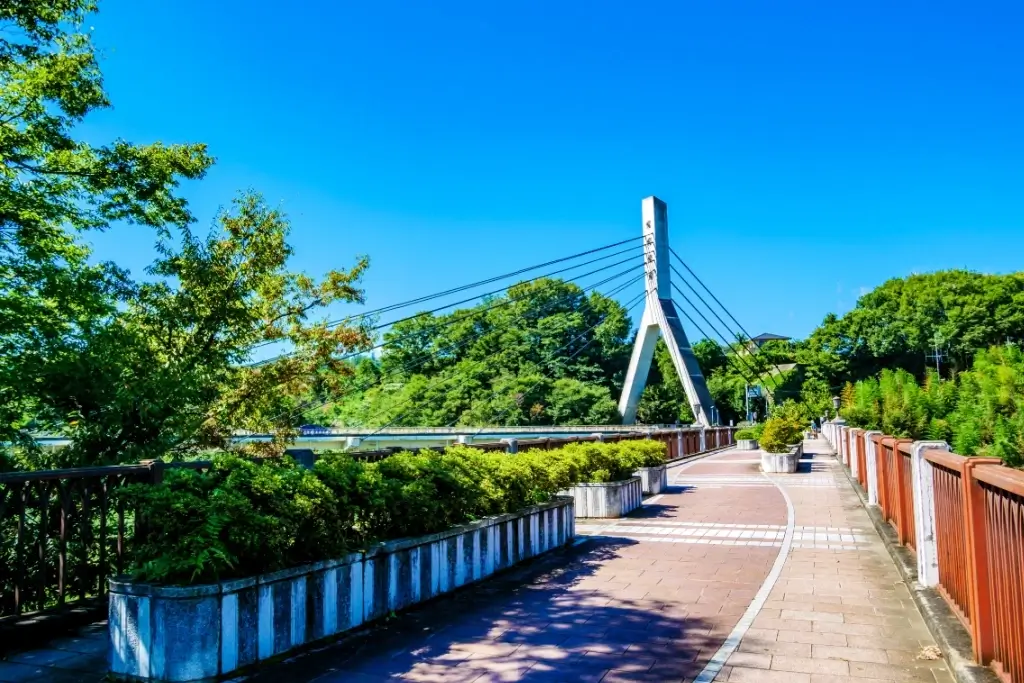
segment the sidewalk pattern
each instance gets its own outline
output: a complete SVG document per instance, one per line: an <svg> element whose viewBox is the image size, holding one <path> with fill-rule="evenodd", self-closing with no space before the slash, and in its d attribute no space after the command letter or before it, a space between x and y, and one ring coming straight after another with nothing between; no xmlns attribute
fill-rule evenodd
<svg viewBox="0 0 1024 683"><path fill-rule="evenodd" d="M697 681L815 683L953 682L943 661L923 658L935 644L851 485L823 441L808 442L799 474L764 476L753 452L728 451L672 468L668 492L647 500L640 511L619 520L580 520L576 544L322 648L266 668L250 678L256 682L378 683L382 681L468 682L511 681ZM0 681L100 679L105 641L98 632L0 662Z"/></svg>
<svg viewBox="0 0 1024 683"><path fill-rule="evenodd" d="M579 521L577 546L402 616L384 628L288 661L255 677L257 681L486 681L755 681L797 683L915 681L952 682L943 662L917 658L933 640L851 486L823 442L809 442L800 474L764 477L749 452L726 452L672 469L669 492L647 500L643 508L626 519Z"/></svg>

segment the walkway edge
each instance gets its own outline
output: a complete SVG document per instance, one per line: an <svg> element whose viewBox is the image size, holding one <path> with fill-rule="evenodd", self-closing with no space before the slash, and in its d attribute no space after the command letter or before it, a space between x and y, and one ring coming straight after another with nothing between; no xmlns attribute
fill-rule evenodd
<svg viewBox="0 0 1024 683"><path fill-rule="evenodd" d="M994 671L975 662L973 656L973 649L970 635L937 590L921 586L917 580L916 559L908 549L899 544L895 529L883 519L879 506L868 504L866 494L845 466L840 466L841 470L860 499L875 529L909 591L928 628L939 647L957 683L1002 683Z"/></svg>
<svg viewBox="0 0 1024 683"><path fill-rule="evenodd" d="M694 683L712 683L737 648L769 597L790 555L795 529L795 508L789 495L781 485L762 472L762 475L776 487L782 495L787 505L787 524L783 542L771 570L746 610L722 645L698 676L694 679Z"/></svg>

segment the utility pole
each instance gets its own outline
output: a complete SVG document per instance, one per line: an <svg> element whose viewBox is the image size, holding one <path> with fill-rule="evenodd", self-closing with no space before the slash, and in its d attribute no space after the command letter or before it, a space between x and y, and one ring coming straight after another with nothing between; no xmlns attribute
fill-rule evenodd
<svg viewBox="0 0 1024 683"><path fill-rule="evenodd" d="M750 421L750 392L749 383L745 383L745 414L747 421Z"/></svg>
<svg viewBox="0 0 1024 683"><path fill-rule="evenodd" d="M933 343L934 353L925 355L927 359L934 359L936 372L941 378L941 368L940 366L941 360L945 359L946 354L940 350L942 339L940 334L936 332L933 338Z"/></svg>

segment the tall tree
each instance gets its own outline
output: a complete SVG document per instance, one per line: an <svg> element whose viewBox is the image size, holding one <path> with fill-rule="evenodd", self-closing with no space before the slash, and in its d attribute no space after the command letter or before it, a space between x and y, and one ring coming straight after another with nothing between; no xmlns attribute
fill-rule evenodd
<svg viewBox="0 0 1024 683"><path fill-rule="evenodd" d="M335 301L361 302L357 283L368 262L360 258L351 269L330 272L320 281L288 270L288 221L254 194L243 194L207 235L194 232L186 201L177 193L180 180L201 178L212 162L203 145L136 145L120 140L96 147L74 138L75 126L92 112L109 106L91 41L82 24L96 6L90 0L11 0L0 4L0 298L0 442L17 442L22 466L104 464L222 445L233 428L278 429L279 442L288 439L300 398L315 388L333 388L352 371L341 356L366 344L364 328L311 322L317 311ZM153 229L157 255L143 283L112 263L92 263L82 234L119 224L135 224ZM71 436L73 445L51 455L32 450L31 429L43 429ZM284 342L293 352L261 365L247 365L252 350L265 342Z"/></svg>
<svg viewBox="0 0 1024 683"><path fill-rule="evenodd" d="M364 257L349 271L333 271L320 281L287 270L289 224L281 212L268 208L258 195L244 193L206 236L186 227L158 243L159 256L149 269L150 281L135 285L119 311L96 324L73 352L49 356L41 369L37 391L37 420L50 429L70 435L74 444L58 453L57 465L113 463L226 445L233 429L274 430L278 439L268 447L279 449L290 437L300 399L314 390L336 390L353 371L343 356L368 344L368 333L360 327L309 322L319 309L336 301L361 302L363 295L355 286L368 263ZM290 351L260 364L249 364L253 350L268 342L287 342Z"/></svg>
<svg viewBox="0 0 1024 683"><path fill-rule="evenodd" d="M181 178L200 178L212 162L203 145L134 145L121 140L94 147L74 137L74 127L92 112L109 106L91 40L82 23L96 5L88 0L8 0L0 5L0 338L0 441L22 440L35 407L33 396L44 367L54 355L72 355L99 323L114 313L119 299L131 286L125 273L110 263L90 264L88 251L78 236L84 231L105 229L116 220L167 230L167 226L186 226L191 219L184 200L174 193Z"/></svg>
<svg viewBox="0 0 1024 683"><path fill-rule="evenodd" d="M904 368L920 378L934 361L928 357L939 353L944 374L969 368L975 351L992 345L1024 340L1024 273L994 275L958 270L948 270L890 280L860 298L853 310L841 317L830 314L800 349L799 360L808 367L810 375L826 380L831 385L875 375L884 368Z"/></svg>

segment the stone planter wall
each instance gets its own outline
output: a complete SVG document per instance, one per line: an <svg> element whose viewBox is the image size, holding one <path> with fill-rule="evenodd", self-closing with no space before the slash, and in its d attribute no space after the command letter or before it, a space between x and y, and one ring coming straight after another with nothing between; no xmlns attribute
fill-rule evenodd
<svg viewBox="0 0 1024 683"><path fill-rule="evenodd" d="M637 476L627 480L618 482L602 483L578 484L565 493L575 499L575 515L579 518L614 518L621 517L638 508L642 502L641 478Z"/></svg>
<svg viewBox="0 0 1024 683"><path fill-rule="evenodd" d="M433 535L384 543L365 553L245 579L185 587L162 587L111 579L109 600L110 670L115 676L132 680L180 682L212 680L322 638L326 638L481 579L524 560L571 542L575 534L573 499L563 498L512 514L482 520Z"/></svg>
<svg viewBox="0 0 1024 683"><path fill-rule="evenodd" d="M803 446L800 444L790 447L789 453L762 453L761 458L761 466L763 472L770 473L793 473L797 472L799 466L799 462L803 452Z"/></svg>
<svg viewBox="0 0 1024 683"><path fill-rule="evenodd" d="M736 450L740 450L747 451L757 450L759 446L757 441L753 439L741 439L736 441Z"/></svg>
<svg viewBox="0 0 1024 683"><path fill-rule="evenodd" d="M640 468L634 474L640 477L641 481L641 487L643 495L654 495L662 492L668 486L667 471L667 466L663 465L658 467Z"/></svg>

